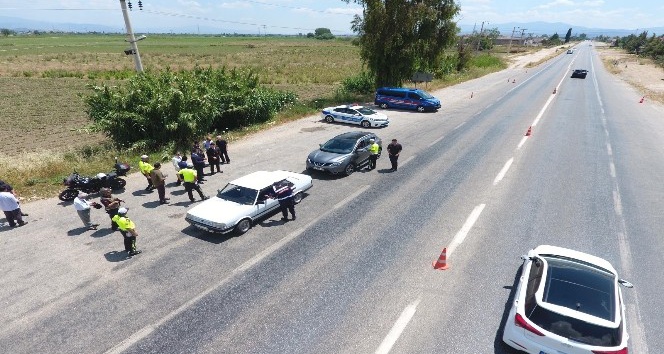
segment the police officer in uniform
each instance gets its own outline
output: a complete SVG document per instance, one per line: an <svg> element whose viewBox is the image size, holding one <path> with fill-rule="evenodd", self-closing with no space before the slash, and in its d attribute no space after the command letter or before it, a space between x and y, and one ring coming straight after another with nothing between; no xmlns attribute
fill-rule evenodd
<svg viewBox="0 0 664 354"><path fill-rule="evenodd" d="M292 220L296 220L293 195L293 190L291 186L284 181L273 183L273 189L274 193L269 197L277 199L279 203L282 216L282 221L288 221L288 212L290 211L291 217L292 215Z"/></svg>
<svg viewBox="0 0 664 354"><path fill-rule="evenodd" d="M188 163L186 168L181 169L178 173L181 177L186 191L187 191L190 201L195 202L192 191L196 190L203 201L210 198L205 196L200 187L197 181L197 171L193 169L193 163Z"/></svg>
<svg viewBox="0 0 664 354"><path fill-rule="evenodd" d="M111 226L113 231L117 231L118 227L117 222L113 221L113 217L118 214L118 211L120 207L120 203L123 202L121 199L113 197L112 193L110 188L103 188L100 190L101 194L100 202L105 208L105 210L111 219Z"/></svg>
<svg viewBox="0 0 664 354"><path fill-rule="evenodd" d="M141 172L146 178L148 182L148 185L145 190L150 191L151 191L155 188L151 179L150 174L154 168L148 161L149 157L146 155L142 155L141 157L141 161L139 161L139 168Z"/></svg>
<svg viewBox="0 0 664 354"><path fill-rule="evenodd" d="M372 170L376 168L376 164L380 150L380 146L375 142L375 139L370 139L369 141L370 145L368 149L370 153L369 159L368 170Z"/></svg>
<svg viewBox="0 0 664 354"><path fill-rule="evenodd" d="M124 240L124 246L127 253L127 257L130 258L135 255L142 253L142 251L136 249L136 238L138 234L135 229L135 224L126 215L129 209L122 207L118 209L118 214L114 216L112 220L117 223Z"/></svg>

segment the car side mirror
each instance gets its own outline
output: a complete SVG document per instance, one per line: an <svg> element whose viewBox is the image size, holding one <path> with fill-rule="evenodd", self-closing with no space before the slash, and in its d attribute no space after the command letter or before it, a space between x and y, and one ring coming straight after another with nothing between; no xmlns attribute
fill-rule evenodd
<svg viewBox="0 0 664 354"><path fill-rule="evenodd" d="M628 288L632 288L634 287L632 283L623 279L618 279L618 283L619 283L625 287Z"/></svg>
<svg viewBox="0 0 664 354"><path fill-rule="evenodd" d="M319 148L322 148L323 146L323 144L319 144Z"/></svg>

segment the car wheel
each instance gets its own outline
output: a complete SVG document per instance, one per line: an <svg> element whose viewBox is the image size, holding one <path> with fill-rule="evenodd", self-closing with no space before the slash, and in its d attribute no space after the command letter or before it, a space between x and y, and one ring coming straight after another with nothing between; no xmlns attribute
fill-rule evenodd
<svg viewBox="0 0 664 354"><path fill-rule="evenodd" d="M328 115L325 117L325 121L328 123L333 123L334 121L334 117L330 116L332 115Z"/></svg>
<svg viewBox="0 0 664 354"><path fill-rule="evenodd" d="M347 176L351 175L354 171L355 173L355 166L351 163L350 163L345 167L344 172L346 175Z"/></svg>
<svg viewBox="0 0 664 354"><path fill-rule="evenodd" d="M243 219L236 225L235 230L237 234L241 235L247 232L251 227L251 221L248 219Z"/></svg>
<svg viewBox="0 0 664 354"><path fill-rule="evenodd" d="M417 109L418 112L424 112L425 110L426 109L422 106L418 106Z"/></svg>
<svg viewBox="0 0 664 354"><path fill-rule="evenodd" d="M383 109L387 109L388 108L388 104L386 103L382 103L378 106Z"/></svg>
<svg viewBox="0 0 664 354"><path fill-rule="evenodd" d="M293 196L293 201L296 205L297 204L301 202L303 197L302 198L302 193L298 193Z"/></svg>
<svg viewBox="0 0 664 354"><path fill-rule="evenodd" d="M361 126L364 128L368 128L371 127L371 123L370 122L365 120L361 122Z"/></svg>

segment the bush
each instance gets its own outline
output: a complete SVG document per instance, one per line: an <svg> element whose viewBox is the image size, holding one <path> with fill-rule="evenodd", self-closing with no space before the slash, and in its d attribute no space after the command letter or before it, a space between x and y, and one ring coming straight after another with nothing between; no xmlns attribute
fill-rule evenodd
<svg viewBox="0 0 664 354"><path fill-rule="evenodd" d="M361 72L360 74L346 78L342 82L342 89L350 93L361 94L366 94L373 93L375 89L375 78L371 73L367 72Z"/></svg>
<svg viewBox="0 0 664 354"><path fill-rule="evenodd" d="M136 150L159 149L173 143L177 146L186 146L194 138L215 130L232 129L268 121L280 110L296 101L296 95L290 92L282 92L260 87L257 76L252 71L196 68L194 70L175 72L168 70L155 74L146 73L132 77L125 86L91 86L93 93L85 98L86 110L93 122L92 130L103 132L113 141L116 147Z"/></svg>

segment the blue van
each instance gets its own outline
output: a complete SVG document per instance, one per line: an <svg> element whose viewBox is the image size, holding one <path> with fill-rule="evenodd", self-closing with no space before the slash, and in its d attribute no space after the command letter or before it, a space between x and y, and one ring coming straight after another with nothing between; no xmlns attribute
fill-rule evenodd
<svg viewBox="0 0 664 354"><path fill-rule="evenodd" d="M414 88L382 87L377 90L375 96L375 104L384 109L389 108L397 108L418 110L418 112L431 111L435 111L442 107L439 100L425 91Z"/></svg>

